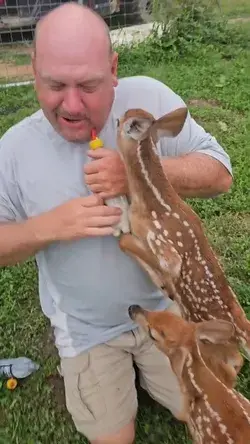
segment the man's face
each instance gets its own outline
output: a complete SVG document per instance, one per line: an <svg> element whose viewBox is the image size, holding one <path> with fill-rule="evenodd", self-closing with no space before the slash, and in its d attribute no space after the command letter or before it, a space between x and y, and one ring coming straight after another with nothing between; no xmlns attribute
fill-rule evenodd
<svg viewBox="0 0 250 444"><path fill-rule="evenodd" d="M38 53L35 59L33 59L33 66L35 78L35 84L38 101L45 115L52 125L66 140L74 142L84 142L89 140L91 128L95 128L99 133L106 122L112 106L114 97L114 87L117 86L117 53L110 54L108 51L94 51L94 49L83 52L72 49L70 56L65 50L65 56L62 49L61 54L53 55L48 49L48 52L44 51L42 55Z"/></svg>

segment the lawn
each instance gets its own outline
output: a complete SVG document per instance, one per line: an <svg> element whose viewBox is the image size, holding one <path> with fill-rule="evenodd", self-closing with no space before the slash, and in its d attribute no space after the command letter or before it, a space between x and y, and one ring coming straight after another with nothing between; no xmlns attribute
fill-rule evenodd
<svg viewBox="0 0 250 444"><path fill-rule="evenodd" d="M190 202L203 219L210 239L219 256L231 284L250 319L250 166L249 162L250 154L250 50L239 47L221 47L217 49L203 46L192 55L180 59L168 60L157 65L153 62L142 63L136 62L130 64L122 63L120 67L120 75L144 74L158 78L180 94L188 104L193 115L199 123L215 135L231 156L234 173L234 183L229 193L216 199L200 200L194 199ZM71 420L65 409L63 387L62 381L57 372L58 359L49 326L40 309L38 295L37 275L34 261L31 259L24 264L13 267L5 267L0 270L0 356L6 357L29 356L41 365L40 370L30 377L13 392L8 392L4 386L0 390L0 444L73 444L86 442L75 430ZM174 420L168 412L140 393L140 409L137 424L137 444L185 444L190 443L184 426ZM2 135L9 127L34 111L38 108L32 86L0 90L0 131ZM250 399L250 374L247 362L239 376L238 389Z"/></svg>

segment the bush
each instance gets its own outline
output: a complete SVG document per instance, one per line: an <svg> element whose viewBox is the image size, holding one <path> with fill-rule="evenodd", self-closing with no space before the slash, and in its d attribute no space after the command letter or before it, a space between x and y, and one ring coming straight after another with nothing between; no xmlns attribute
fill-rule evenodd
<svg viewBox="0 0 250 444"><path fill-rule="evenodd" d="M242 34L233 27L229 25L227 20L222 14L219 7L218 1L214 0L209 1L189 0L154 0L153 9L154 24L152 34L142 43L133 44L133 64L136 52L138 64L144 62L151 62L158 63L167 59L171 59L201 53L208 48L221 49L225 49L229 45L231 49L236 47L241 49L249 47L249 38L244 39ZM126 63L130 63L131 52L126 45L119 47L120 58Z"/></svg>

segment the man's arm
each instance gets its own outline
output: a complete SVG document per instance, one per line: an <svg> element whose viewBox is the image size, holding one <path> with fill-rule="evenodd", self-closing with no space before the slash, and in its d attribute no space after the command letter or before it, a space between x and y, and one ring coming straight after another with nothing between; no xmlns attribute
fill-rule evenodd
<svg viewBox="0 0 250 444"><path fill-rule="evenodd" d="M183 198L200 197L212 197L228 191L232 183L232 176L221 162L205 154L197 152L175 157L171 157L166 159L162 159L162 163L165 173L178 194Z"/></svg>
<svg viewBox="0 0 250 444"><path fill-rule="evenodd" d="M44 221L37 216L28 220L19 198L18 187L15 178L13 164L14 165L12 147L8 141L6 143L3 137L0 141L0 267L12 265L25 260L37 253L41 249L45 248L52 240L47 238L49 231L44 231Z"/></svg>
<svg viewBox="0 0 250 444"><path fill-rule="evenodd" d="M160 140L160 154L162 158L162 165L167 176L175 189L181 197L213 197L217 195L228 191L232 183L232 168L229 156L215 138L210 134L194 120L188 111L187 119L181 132L176 138L164 138ZM164 86L160 99L160 115L164 115L171 111L180 107L186 106L184 101L176 94L167 87Z"/></svg>
<svg viewBox="0 0 250 444"><path fill-rule="evenodd" d="M45 230L42 235L39 229L39 225L34 218L20 223L15 222L9 223L0 223L0 267L5 266L10 266L23 261L36 254L40 250L44 248L52 242L51 238L45 236Z"/></svg>

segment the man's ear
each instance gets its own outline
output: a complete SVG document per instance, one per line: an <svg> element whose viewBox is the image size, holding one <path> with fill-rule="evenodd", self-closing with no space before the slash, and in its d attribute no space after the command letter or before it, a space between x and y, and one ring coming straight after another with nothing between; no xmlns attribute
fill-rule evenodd
<svg viewBox="0 0 250 444"><path fill-rule="evenodd" d="M34 75L36 74L36 68L35 64L36 60L35 50L33 48L31 55L31 63Z"/></svg>
<svg viewBox="0 0 250 444"><path fill-rule="evenodd" d="M151 127L150 131L156 143L161 137L176 137L181 131L185 123L187 116L189 110L185 107L179 108L163 116L154 122Z"/></svg>
<svg viewBox="0 0 250 444"><path fill-rule="evenodd" d="M196 331L196 338L201 341L207 340L211 343L217 344L221 344L226 342L230 340L234 334L235 330L233 324L227 321L221 320L211 320L209 321L205 321L197 324Z"/></svg>

